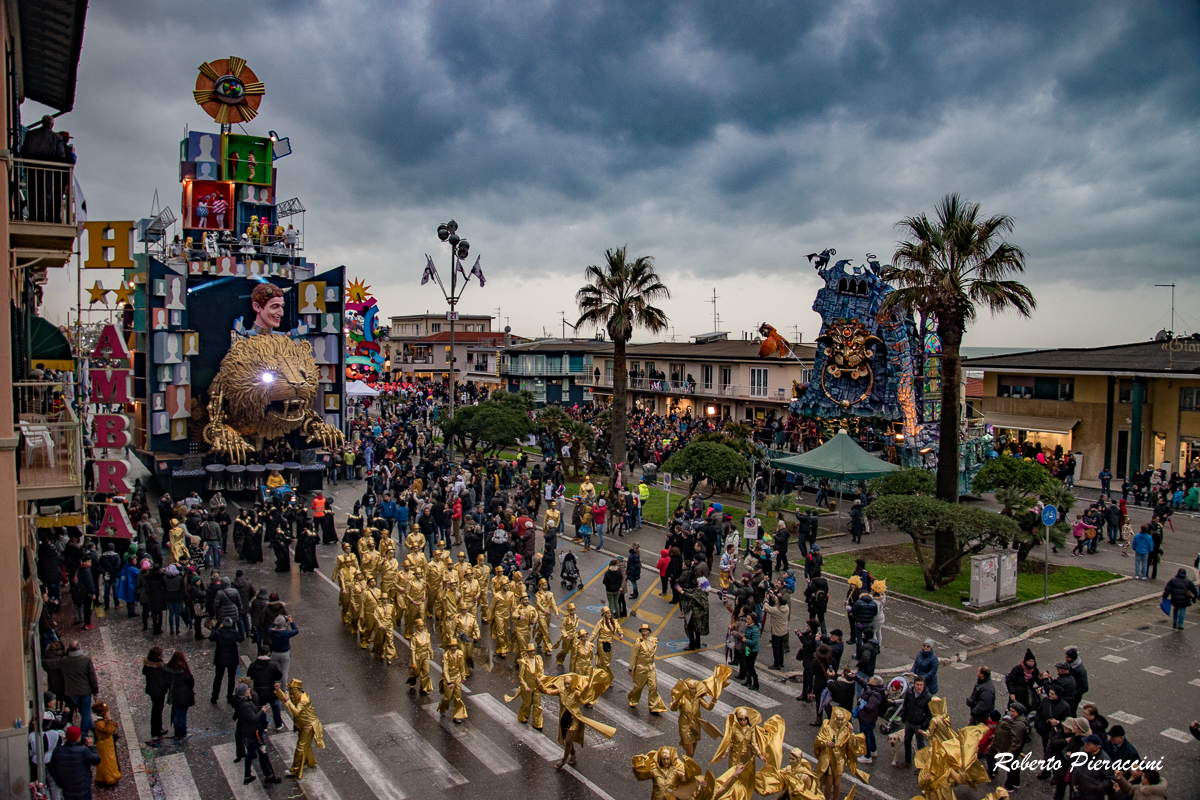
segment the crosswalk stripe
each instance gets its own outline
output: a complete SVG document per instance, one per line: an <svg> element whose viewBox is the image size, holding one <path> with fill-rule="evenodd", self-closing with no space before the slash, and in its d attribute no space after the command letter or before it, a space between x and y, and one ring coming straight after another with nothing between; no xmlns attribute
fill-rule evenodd
<svg viewBox="0 0 1200 800"><path fill-rule="evenodd" d="M623 671L614 672L614 683L627 692L632 690L632 682L628 675ZM723 701L717 701L712 710L719 715L726 716L734 713L734 708ZM659 678L669 682L673 686L678 680L668 673L664 672L660 667L656 667ZM624 667L628 667L628 661L618 660L617 663ZM663 684L660 680L660 694L664 694L661 688ZM668 699L671 693L667 691L665 695Z"/></svg>
<svg viewBox="0 0 1200 800"><path fill-rule="evenodd" d="M744 699L751 704L763 709L772 708L779 706L779 702L763 693L750 690L736 683L732 683L722 691ZM712 676L712 668L708 669L684 659L672 659L672 668L677 667L702 680Z"/></svg>
<svg viewBox="0 0 1200 800"><path fill-rule="evenodd" d="M432 781L443 789L467 783L469 781L444 759L438 753L430 743L421 738L409 722L396 712L390 712L375 718L385 722L398 736L402 745L412 759L424 762L432 774Z"/></svg>
<svg viewBox="0 0 1200 800"><path fill-rule="evenodd" d="M448 719L442 718L438 711L436 702L423 706L428 714L440 722L441 726L489 769L494 774L499 775L520 770L520 764L513 759L504 750L474 728L470 720L466 720L460 725L455 725Z"/></svg>
<svg viewBox="0 0 1200 800"><path fill-rule="evenodd" d="M664 733L634 716L626 709L620 707L615 703L600 697L594 707L602 714L615 722L620 729L628 731L641 738L653 738Z"/></svg>
<svg viewBox="0 0 1200 800"><path fill-rule="evenodd" d="M383 766L354 730L347 723L333 723L324 727L324 732L331 737L368 786L379 800L405 800L406 795L396 786Z"/></svg>
<svg viewBox="0 0 1200 800"><path fill-rule="evenodd" d="M309 800L341 800L340 796L331 784L325 771L319 767L306 767L299 782ZM280 770L286 769L290 765L298 738L297 734L293 732L276 734L269 739L281 756L283 765Z"/></svg>
<svg viewBox="0 0 1200 800"><path fill-rule="evenodd" d="M561 749L553 742L546 737L518 722L515 715L498 700L487 693L479 693L470 698L471 703L479 708L489 717L506 729L511 735L547 761L557 761L561 756Z"/></svg>
<svg viewBox="0 0 1200 800"><path fill-rule="evenodd" d="M270 800L260 781L256 781L249 784L243 784L243 777L240 765L233 762L235 755L235 745L231 743L217 746L213 748L213 754L230 787L234 800Z"/></svg>
<svg viewBox="0 0 1200 800"><path fill-rule="evenodd" d="M164 796L173 800L200 800L200 796L184 754L179 753L155 759L154 764Z"/></svg>

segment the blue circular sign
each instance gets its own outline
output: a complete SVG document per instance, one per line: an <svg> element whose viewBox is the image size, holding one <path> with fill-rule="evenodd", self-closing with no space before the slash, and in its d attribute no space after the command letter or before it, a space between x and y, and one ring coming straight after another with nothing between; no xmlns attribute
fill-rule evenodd
<svg viewBox="0 0 1200 800"><path fill-rule="evenodd" d="M1053 505L1046 505L1042 511L1041 518L1044 525L1048 527L1054 525L1057 521L1059 516L1057 508Z"/></svg>

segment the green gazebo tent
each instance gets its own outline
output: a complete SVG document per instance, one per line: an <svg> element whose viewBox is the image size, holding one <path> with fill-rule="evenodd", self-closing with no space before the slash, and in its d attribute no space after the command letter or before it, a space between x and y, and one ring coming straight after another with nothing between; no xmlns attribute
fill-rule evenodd
<svg viewBox="0 0 1200 800"><path fill-rule="evenodd" d="M771 467L815 477L841 481L867 480L902 468L882 460L866 452L843 429L828 442L810 451L792 456L771 460ZM840 527L840 506L839 502L839 531ZM839 487L839 501L842 492Z"/></svg>

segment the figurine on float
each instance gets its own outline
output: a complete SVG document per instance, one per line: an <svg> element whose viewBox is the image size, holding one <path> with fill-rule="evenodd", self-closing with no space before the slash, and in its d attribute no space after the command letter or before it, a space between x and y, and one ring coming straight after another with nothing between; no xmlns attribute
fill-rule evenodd
<svg viewBox="0 0 1200 800"><path fill-rule="evenodd" d="M324 423L311 406L316 395L319 375L310 343L274 334L283 317L283 289L265 282L255 286L251 296L252 308L256 314L251 336L236 339L222 360L217 375L209 386L208 423L203 430L203 438L215 452L226 455L233 463L244 463L249 452L257 449L245 439L252 436L260 444L298 429L308 440L330 449L341 446L344 440L341 431Z"/></svg>

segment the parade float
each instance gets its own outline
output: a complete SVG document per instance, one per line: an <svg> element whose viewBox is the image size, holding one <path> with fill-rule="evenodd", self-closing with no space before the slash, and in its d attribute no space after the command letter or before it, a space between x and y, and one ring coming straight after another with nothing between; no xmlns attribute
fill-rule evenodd
<svg viewBox="0 0 1200 800"><path fill-rule="evenodd" d="M934 317L916 319L911 313L898 309L882 310L886 297L893 291L876 256L868 253L864 263L854 265L849 259L833 261L837 250L830 248L808 258L825 284L817 292L812 308L823 319L809 384L797 388L789 409L792 415L816 422L828 441L841 429L884 453L889 462L935 468L941 409L941 346ZM964 418L960 431L962 478L964 488L982 464L986 442L982 431L969 426ZM761 357L792 355L790 346L771 326L764 324Z"/></svg>
<svg viewBox="0 0 1200 800"><path fill-rule="evenodd" d="M369 383L378 383L385 372L385 353L381 346L386 336L386 329L379 325L378 307L376 299L369 291L370 287L364 284L361 280L355 279L346 286L345 319L346 347L346 376L350 381L359 380Z"/></svg>
<svg viewBox="0 0 1200 800"><path fill-rule="evenodd" d="M266 88L243 59L233 57L201 64L193 98L216 124L217 130L188 130L178 147L182 210L178 224L169 208L139 223L88 223L89 258L83 267L124 268L128 296L121 336L102 338L110 354L129 358L128 418L133 452L174 496L195 490L260 491L270 473L277 470L291 488L319 489L328 452L342 443L345 372L344 332L344 267L321 271L303 255L303 206L297 198L277 203L278 160L290 153L290 142L271 131L267 137L245 134L245 124L257 119ZM144 246L144 252L123 255L124 233ZM104 377L91 373L91 384L113 382L111 367Z"/></svg>

